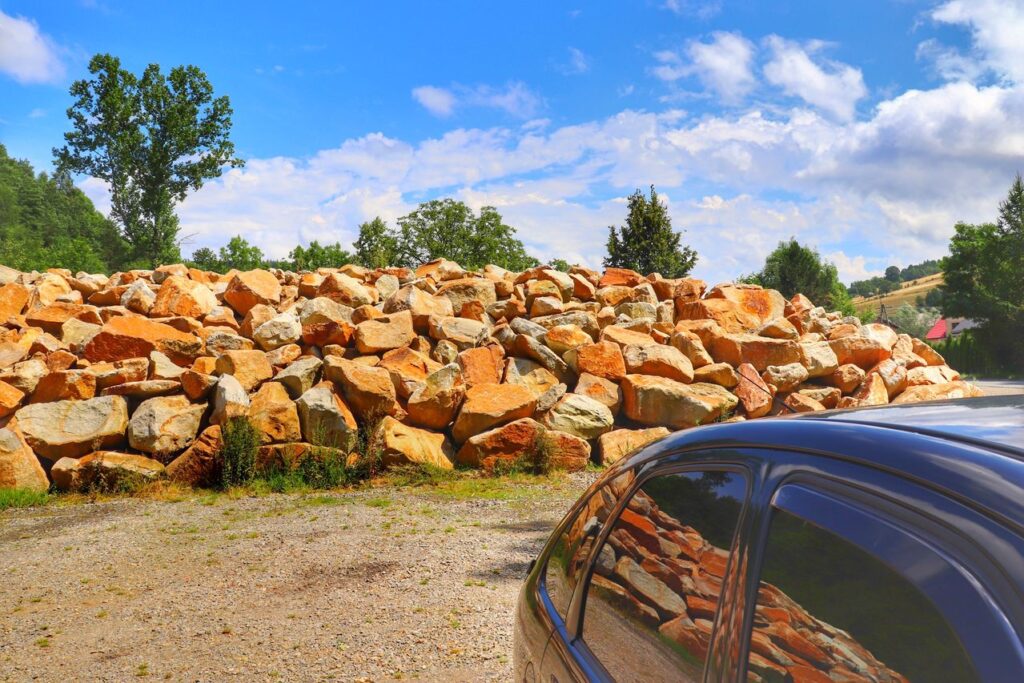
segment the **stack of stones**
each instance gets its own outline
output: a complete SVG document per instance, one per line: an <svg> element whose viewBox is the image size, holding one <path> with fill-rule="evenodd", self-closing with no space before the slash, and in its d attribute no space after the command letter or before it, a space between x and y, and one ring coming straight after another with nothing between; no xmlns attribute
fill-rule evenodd
<svg viewBox="0 0 1024 683"><path fill-rule="evenodd" d="M319 445L349 451L370 440L386 464L487 467L543 453L553 466L576 470L591 462L610 464L627 452L675 430L722 420L741 420L777 414L978 395L930 346L889 328L826 311L799 294L787 301L779 292L730 282L709 289L698 279L670 279L620 269L559 271L543 266L519 273L492 266L469 272L452 261L436 260L413 269L345 267L298 273L267 269L216 274L177 264L107 276L58 270L24 273L0 266L0 487L76 488L97 474L125 472L206 486L218 473L222 424L245 415L263 440L258 462L295 465Z"/></svg>

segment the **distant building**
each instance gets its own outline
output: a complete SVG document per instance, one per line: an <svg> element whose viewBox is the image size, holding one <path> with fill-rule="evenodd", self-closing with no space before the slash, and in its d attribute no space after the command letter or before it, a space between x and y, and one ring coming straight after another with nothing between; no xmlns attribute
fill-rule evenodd
<svg viewBox="0 0 1024 683"><path fill-rule="evenodd" d="M976 328L981 324L977 321L972 319L962 318L940 318L927 333L924 338L928 341L940 341L947 338L957 336L967 330Z"/></svg>

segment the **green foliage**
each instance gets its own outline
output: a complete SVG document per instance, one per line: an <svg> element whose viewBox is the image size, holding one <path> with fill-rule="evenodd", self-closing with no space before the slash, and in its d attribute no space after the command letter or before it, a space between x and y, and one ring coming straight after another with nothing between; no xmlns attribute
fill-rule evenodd
<svg viewBox="0 0 1024 683"><path fill-rule="evenodd" d="M227 488L249 484L256 474L255 467L257 452L260 445L260 433L247 417L233 417L227 421L222 430L222 444L220 455L222 461L221 478L221 488Z"/></svg>
<svg viewBox="0 0 1024 683"><path fill-rule="evenodd" d="M919 308L906 303L889 313L889 317L897 326L900 331L918 338L923 338L940 317L940 312L933 308Z"/></svg>
<svg viewBox="0 0 1024 683"><path fill-rule="evenodd" d="M513 271L520 271L540 264L526 253L524 245L515 236L515 229L503 223L501 215L492 207L483 207L478 216L463 202L446 198L422 203L411 213L398 219L399 230L394 236L397 243L396 264L411 267L439 258L450 259L469 269L478 269L487 264L494 264Z"/></svg>
<svg viewBox="0 0 1024 683"><path fill-rule="evenodd" d="M894 265L886 268L884 275L884 278L889 281L895 283L899 283L901 280L901 273L899 267Z"/></svg>
<svg viewBox="0 0 1024 683"><path fill-rule="evenodd" d="M354 255L343 249L339 243L320 245L318 241L314 240L305 249L300 245L296 246L289 254L292 268L297 271L307 271L319 268L337 268L355 261Z"/></svg>
<svg viewBox="0 0 1024 683"><path fill-rule="evenodd" d="M788 299L798 293L804 294L816 305L824 306L828 310L838 310L848 315L854 315L853 307L846 289L839 281L836 266L823 260L815 249L801 245L794 237L788 241L780 242L778 246L767 258L763 269L748 279L764 287L778 290Z"/></svg>
<svg viewBox="0 0 1024 683"><path fill-rule="evenodd" d="M35 507L45 505L50 501L51 497L46 491L38 491L22 488L0 488L0 511L8 509L17 508Z"/></svg>
<svg viewBox="0 0 1024 683"><path fill-rule="evenodd" d="M533 475L544 475L551 472L555 453L552 442L542 435L535 439L530 449L526 452L513 460L498 459L493 468L493 474L497 476L520 475L526 474Z"/></svg>
<svg viewBox="0 0 1024 683"><path fill-rule="evenodd" d="M209 248L204 247L194 251L190 263L191 266L204 271L219 271L221 268L221 264L216 252Z"/></svg>
<svg viewBox="0 0 1024 683"><path fill-rule="evenodd" d="M958 223L950 243L950 254L945 263L945 281L942 306L945 315L970 318L981 322L981 328L976 331L976 338L993 358L999 358L1003 368L1021 370L1024 365L1024 277L1024 183L1019 174L1014 179L1006 200L1001 203L998 222L978 225Z"/></svg>
<svg viewBox="0 0 1024 683"><path fill-rule="evenodd" d="M232 269L247 271L266 267L263 254L259 247L250 244L240 236L234 236L226 246L220 248L218 260L220 265L220 269L226 271Z"/></svg>
<svg viewBox="0 0 1024 683"><path fill-rule="evenodd" d="M121 267L125 257L125 246L115 225L96 211L88 197L73 185L67 173L36 175L28 162L10 158L4 146L0 144L0 263L24 271L66 268L74 272L110 272Z"/></svg>
<svg viewBox="0 0 1024 683"><path fill-rule="evenodd" d="M394 233L379 216L370 221L360 224L358 237L353 246L355 250L355 261L366 268L383 268L396 265L398 256L398 240Z"/></svg>
<svg viewBox="0 0 1024 683"><path fill-rule="evenodd" d="M551 260L548 265L552 268L561 272L568 273L572 266L564 259L557 258Z"/></svg>
<svg viewBox="0 0 1024 683"><path fill-rule="evenodd" d="M177 243L178 221L173 208L191 191L199 189L207 179L219 177L225 165L240 166L244 163L234 156L234 147L229 138L232 110L227 96L213 98L213 88L203 72L195 66L177 66L164 76L158 64L150 64L140 77L122 68L119 58L100 53L91 59L88 69L94 78L75 81L69 91L75 102L67 111L73 129L65 134L65 147L53 149L60 171L82 173L107 182L111 190L111 212L131 250L130 257L143 260L152 266L180 260Z"/></svg>
<svg viewBox="0 0 1024 683"><path fill-rule="evenodd" d="M643 274L658 273L667 278L687 277L698 259L696 251L688 246L680 246L681 234L672 229L667 207L661 202L652 184L649 199L639 189L628 198L628 213L625 226L618 228L610 225L607 246L608 256L603 260L606 267L628 268Z"/></svg>

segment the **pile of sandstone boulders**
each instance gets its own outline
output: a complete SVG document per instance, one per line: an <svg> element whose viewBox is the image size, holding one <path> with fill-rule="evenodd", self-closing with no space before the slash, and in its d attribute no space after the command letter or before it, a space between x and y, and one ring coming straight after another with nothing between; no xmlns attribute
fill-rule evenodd
<svg viewBox="0 0 1024 683"><path fill-rule="evenodd" d="M614 461L630 450L674 430L726 419L976 395L929 345L886 327L827 311L798 294L788 302L778 291L727 283L706 290L705 282L610 269L602 273L575 266L568 274L544 266L517 274L492 265L474 273L440 259L416 268L368 269L352 265L303 273L268 270L215 274L177 265L105 275L54 271L23 273L0 266L0 486L77 488L100 476L166 477L193 485L211 484L218 474L222 424L246 415L262 437L258 465L293 466L321 445L350 452L372 442L386 464L419 463L484 467L540 453L554 466L572 469Z"/></svg>

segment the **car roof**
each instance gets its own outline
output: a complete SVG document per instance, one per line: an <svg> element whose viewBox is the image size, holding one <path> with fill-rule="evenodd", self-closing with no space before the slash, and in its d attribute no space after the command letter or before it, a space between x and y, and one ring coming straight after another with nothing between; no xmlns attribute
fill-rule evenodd
<svg viewBox="0 0 1024 683"><path fill-rule="evenodd" d="M819 419L867 424L931 434L1024 456L1024 395L969 398L880 406L851 410L804 414L804 419Z"/></svg>
<svg viewBox="0 0 1024 683"><path fill-rule="evenodd" d="M1011 525L1024 537L1024 397L1014 396L951 400L838 411L829 411L708 425L680 431L645 446L616 464L618 469L686 458L688 452L746 447L790 450L853 462L903 477L940 491Z"/></svg>

